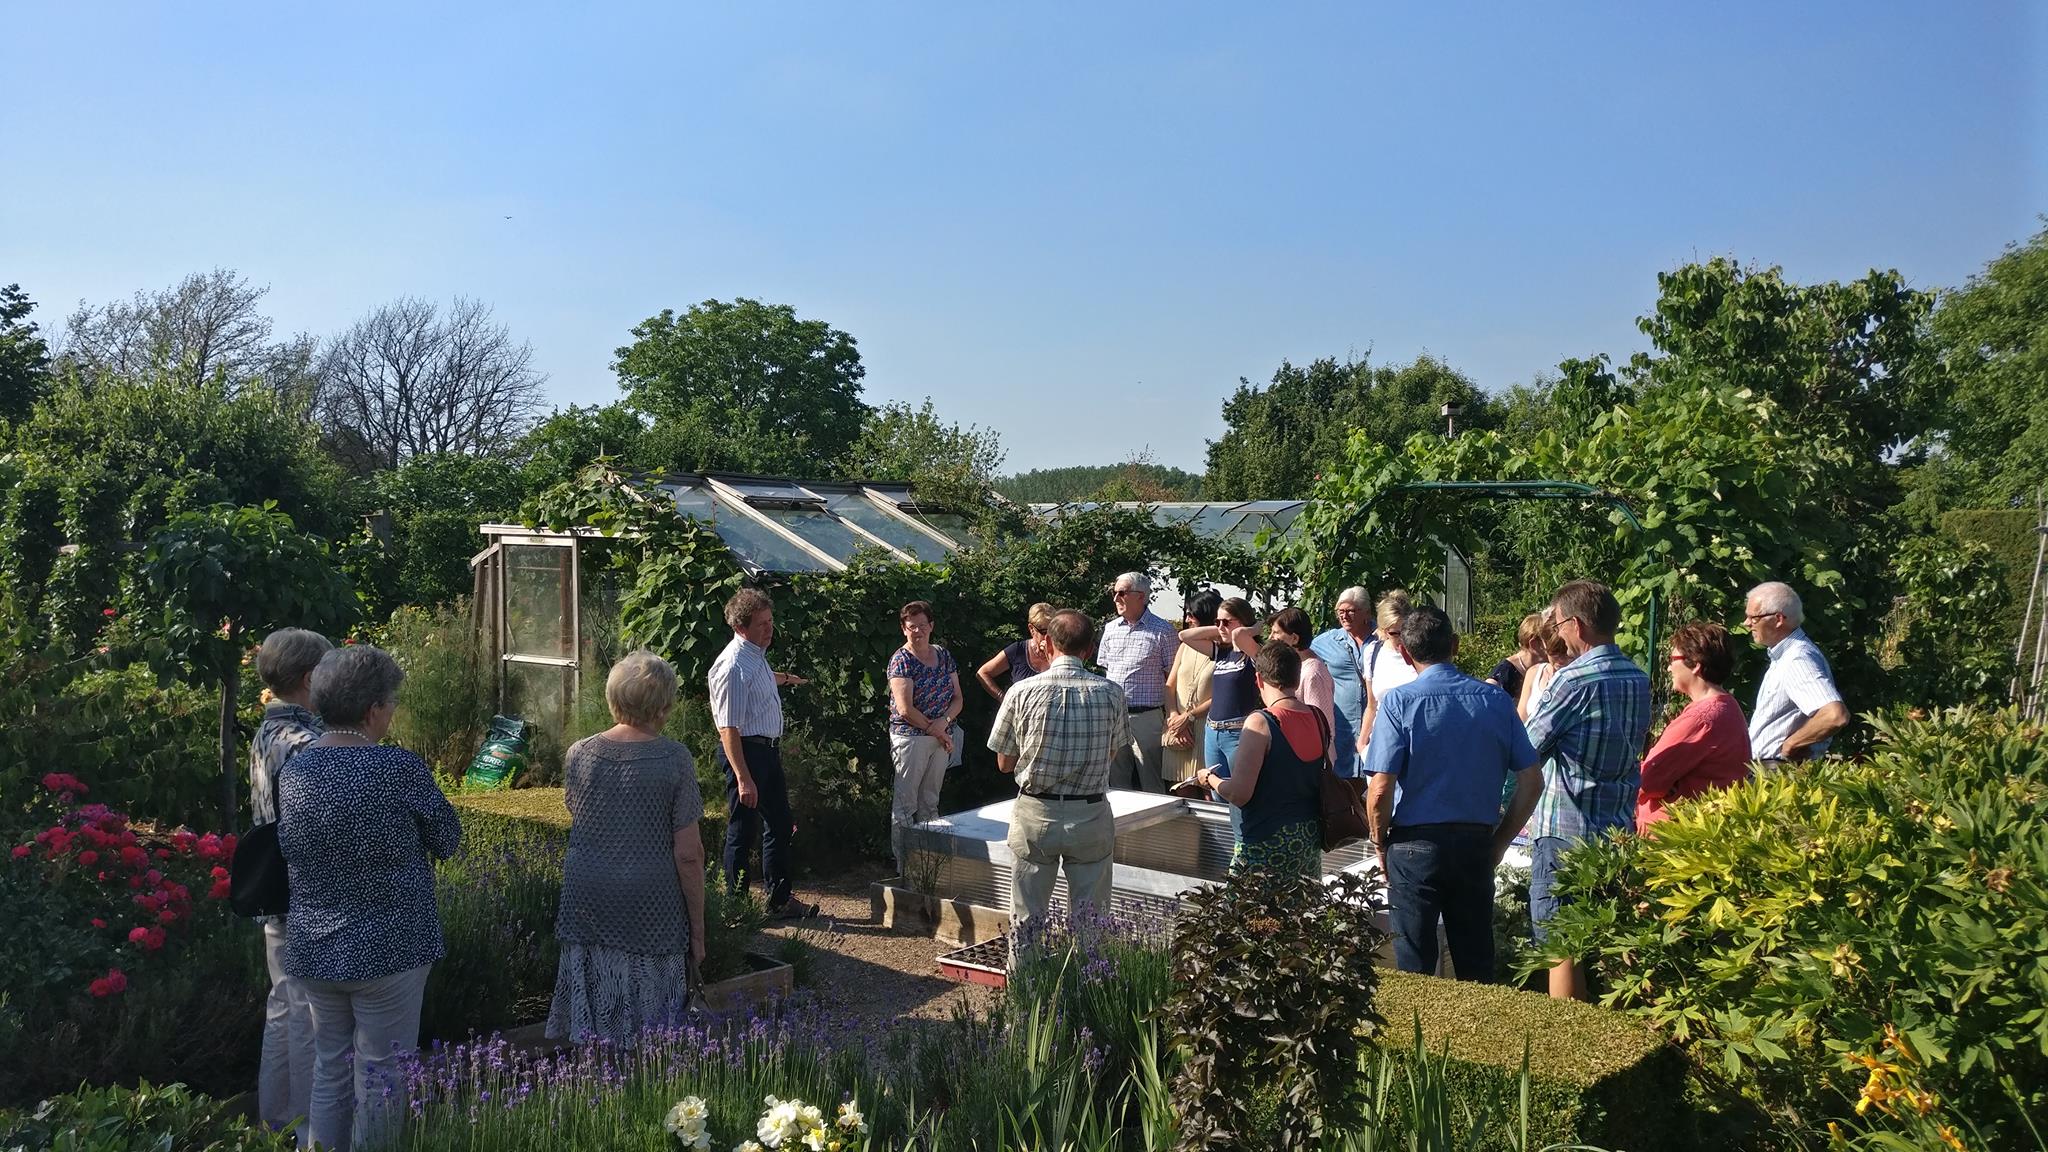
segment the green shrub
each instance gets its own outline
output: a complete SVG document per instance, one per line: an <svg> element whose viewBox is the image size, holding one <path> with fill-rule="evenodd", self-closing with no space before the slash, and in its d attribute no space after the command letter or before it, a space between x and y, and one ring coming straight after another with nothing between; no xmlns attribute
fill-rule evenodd
<svg viewBox="0 0 2048 1152"><path fill-rule="evenodd" d="M251 1122L232 1105L194 1093L180 1083L157 1088L145 1080L132 1088L87 1089L51 1098L29 1113L0 1111L0 1147L16 1149L57 1149L63 1152L159 1152L203 1149L207 1152L287 1152L296 1146L292 1134L271 1132Z"/></svg>
<svg viewBox="0 0 2048 1152"><path fill-rule="evenodd" d="M1942 514L1939 519L1941 529L1958 541L1989 546L2008 593L2006 602L1998 613L1999 633L2009 649L2017 640L2040 547L2040 536L2036 529L2039 515L2032 509L1999 508L1954 510Z"/></svg>
<svg viewBox="0 0 2048 1152"><path fill-rule="evenodd" d="M445 777L460 777L480 746L492 712L487 669L481 666L482 657L466 598L437 608L402 607L395 610L376 638L407 673L389 738L419 755Z"/></svg>
<svg viewBox="0 0 2048 1152"><path fill-rule="evenodd" d="M93 799L170 824L217 822L219 798L217 746L219 704L217 695L177 682L163 684L145 665L106 666L107 656L95 655L65 662L18 650L0 659L0 829L14 824L36 793L36 783L45 773L65 773L90 781Z"/></svg>
<svg viewBox="0 0 2048 1152"><path fill-rule="evenodd" d="M1365 879L1348 872L1327 884L1320 878L1253 871L1190 896L1177 922L1173 945L1173 992L1166 1009L1171 1039L1181 1058L1178 1077L1184 1147L1196 1149L1240 1146L1257 1135L1274 1139L1280 1147L1313 1147L1315 1133L1356 1123L1364 1099L1358 1074L1360 1052L1383 1025L1375 995L1378 972L1371 959L1384 936L1371 914L1372 892ZM1273 1125L1255 1130L1247 1104L1263 1089L1277 1090L1281 1105Z"/></svg>
<svg viewBox="0 0 2048 1152"><path fill-rule="evenodd" d="M1604 1002L1648 1017L1689 1050L1696 1064L1772 1110L1795 1132L1844 1115L1867 1083L1866 1067L1852 1058L1874 1056L1896 1036L1924 1061L1920 1082L1996 1142L2019 1138L2022 1116L2048 1108L2048 977L2040 959L2048 943L2048 741L2013 714L1956 710L1924 721L1884 716L1873 722L1881 741L1867 763L1824 762L1679 805L1653 838L1602 842L1568 853L1560 881L1572 898L1552 927L1550 955L1584 957Z"/></svg>
<svg viewBox="0 0 2048 1152"><path fill-rule="evenodd" d="M1529 1053L1530 1135L1538 1144L1560 1142L1634 1149L1679 1149L1693 1145L1685 1101L1688 1071L1683 1055L1639 1019L1588 1005L1501 987L1388 971L1380 974L1378 1009L1392 1024L1383 1035L1388 1049L1413 1053L1413 1032L1397 1022L1419 1019L1427 1053L1451 1056L1443 1071L1447 1087L1470 1108L1493 1108L1499 1117L1518 1113L1524 1045ZM1483 1147L1507 1149L1509 1130L1504 1126L1491 1130L1494 1140Z"/></svg>

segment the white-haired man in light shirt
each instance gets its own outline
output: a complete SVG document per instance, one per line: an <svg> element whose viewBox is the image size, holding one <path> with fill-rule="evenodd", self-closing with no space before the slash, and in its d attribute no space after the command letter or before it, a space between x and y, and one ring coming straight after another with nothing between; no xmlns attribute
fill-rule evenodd
<svg viewBox="0 0 2048 1152"><path fill-rule="evenodd" d="M1836 686L1826 657L1803 630L1803 605L1797 592L1784 582L1765 582L1748 592L1744 621L1756 643L1767 651L1771 662L1761 682L1749 725L1752 758L1767 764L1808 759L1824 754L1832 737L1848 724L1849 713Z"/></svg>

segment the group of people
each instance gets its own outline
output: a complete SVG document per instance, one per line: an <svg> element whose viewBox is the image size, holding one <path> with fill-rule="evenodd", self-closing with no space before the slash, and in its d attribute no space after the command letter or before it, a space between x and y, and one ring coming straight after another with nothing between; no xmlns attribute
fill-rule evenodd
<svg viewBox="0 0 2048 1152"><path fill-rule="evenodd" d="M1436 971L1439 921L1459 977L1491 980L1493 870L1518 833L1530 837L1532 930L1540 939L1559 902L1552 882L1563 850L1616 827L1651 831L1669 802L1743 779L1751 766L1816 756L1849 718L1823 654L1805 634L1798 594L1776 582L1749 593L1744 624L1771 659L1749 721L1724 687L1734 660L1727 629L1695 622L1673 634L1669 656L1674 690L1689 701L1646 755L1651 680L1614 645L1621 609L1604 585L1575 580L1522 625L1518 650L1481 682L1456 669L1459 640L1443 611L1393 591L1374 604L1359 587L1338 597L1336 626L1317 635L1302 611L1286 607L1260 623L1245 600L1197 593L1180 628L1150 612L1150 579L1128 572L1111 589L1115 610L1100 626L1083 610L1033 605L1026 637L977 668L977 680L1001 702L986 744L1019 788L1009 832L1012 922L1024 933L1046 917L1061 873L1073 904L1109 905L1115 846L1111 789L1183 790L1231 805L1236 867L1320 871L1322 773L1364 778L1371 837L1387 874L1398 966ZM286 628L265 638L255 661L269 699L249 757L254 820L275 823L291 889L286 913L261 924L271 981L257 1099L260 1117L277 1128L298 1120L300 1145L345 1148L383 1138L394 1060L415 1046L428 971L444 955L432 864L459 848L461 823L421 757L386 742L404 673L387 652ZM572 821L556 930L562 948L546 1034L624 1039L681 1014L705 949L703 807L691 750L662 733L679 694L675 670L644 650L614 664L604 687L614 726L574 743L564 757L564 796ZM796 919L819 911L794 895L790 850L795 828L781 754L782 690L808 681L771 665L773 602L750 587L724 605L732 639L711 666L707 685L729 815L721 862L729 888L748 888L756 843L770 916ZM940 781L962 751L960 674L950 654L932 643L933 607L914 600L898 612L905 642L888 663L888 720L896 787L891 819L900 858L909 826L936 815ZM1551 972L1553 994L1584 995L1569 961Z"/></svg>
<svg viewBox="0 0 2048 1152"><path fill-rule="evenodd" d="M1397 966L1413 972L1438 972L1440 937L1461 979L1492 980L1494 871L1516 838L1529 841L1531 932L1540 943L1559 906L1554 877L1563 851L1616 828L1651 834L1671 802L1746 779L1752 769L1817 756L1849 718L1824 655L1805 634L1798 593L1776 581L1750 591L1744 624L1770 657L1750 722L1725 686L1736 660L1729 630L1715 623L1691 622L1672 635L1668 660L1673 691L1687 701L1646 752L1653 715L1649 675L1615 646L1622 611L1611 590L1593 581L1572 581L1520 625L1517 650L1479 680L1456 668L1459 639L1445 613L1395 590L1373 602L1361 587L1339 595L1336 626L1317 635L1301 610L1287 607L1267 618L1262 644L1250 604L1205 591L1190 598L1178 629L1150 612L1148 579L1131 572L1111 590L1116 610L1097 633L1085 613L1035 606L1025 651L990 659L979 678L1002 702L988 744L1020 790L1007 840L1013 857L1012 921L1026 926L1047 916L1055 875L1064 867L1073 902L1109 901L1115 829L1106 794L1116 788L1177 791L1230 803L1237 867L1320 870L1320 772L1363 778L1371 837L1387 878ZM1553 995L1585 996L1577 967L1566 961L1550 973ZM930 815L922 800L897 806L909 821Z"/></svg>

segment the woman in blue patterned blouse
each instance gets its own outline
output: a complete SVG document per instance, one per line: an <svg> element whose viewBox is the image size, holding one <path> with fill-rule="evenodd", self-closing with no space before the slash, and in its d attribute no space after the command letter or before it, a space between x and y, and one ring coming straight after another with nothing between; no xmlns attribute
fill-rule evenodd
<svg viewBox="0 0 2048 1152"><path fill-rule="evenodd" d="M314 1052L310 1113L299 1143L337 1149L376 1144L390 1135L384 1089L396 1072L394 1057L417 1046L422 996L430 966L446 953L436 907L432 859L451 856L460 842L460 822L423 759L403 749L379 744L391 723L403 674L389 654L368 645L331 650L316 667L310 680L314 706L326 728L323 737L294 756L278 785L279 841L288 866L289 892L285 970L303 986L311 1011Z"/></svg>

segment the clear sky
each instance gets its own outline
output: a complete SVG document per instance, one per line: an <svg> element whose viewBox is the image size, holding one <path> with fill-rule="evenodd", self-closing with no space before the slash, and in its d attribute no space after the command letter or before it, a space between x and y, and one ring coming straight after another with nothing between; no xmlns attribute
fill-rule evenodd
<svg viewBox="0 0 2048 1152"><path fill-rule="evenodd" d="M331 333L399 294L481 297L535 352L556 403L607 402L619 395L610 356L637 320L712 297L782 301L854 334L864 355L869 401L932 397L946 417L999 429L1013 469L1115 461L1147 447L1159 461L1197 470L1238 377L1264 381L1281 360L1368 352L1382 362L1433 352L1492 389L1527 380L1565 356L1632 352L1660 270L1714 254L1783 267L1801 281L1895 266L1920 287L1957 284L2048 211L2048 5L2029 3L1777 3L1192 5L774 4L20 4L0 22L0 283L19 280L53 325L72 309L223 265L266 285L279 329Z"/></svg>

